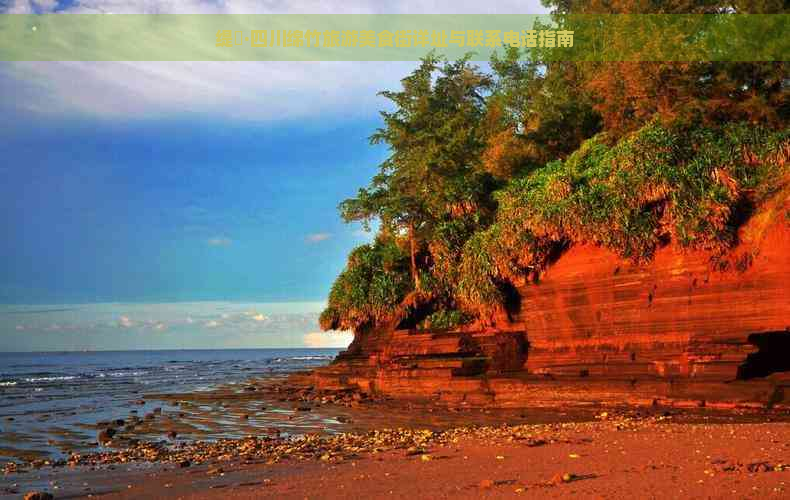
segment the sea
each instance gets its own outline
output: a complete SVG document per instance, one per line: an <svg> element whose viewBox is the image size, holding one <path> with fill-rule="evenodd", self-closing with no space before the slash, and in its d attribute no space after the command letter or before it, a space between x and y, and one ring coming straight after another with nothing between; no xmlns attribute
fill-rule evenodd
<svg viewBox="0 0 790 500"><path fill-rule="evenodd" d="M327 364L338 354L338 349L240 349L236 350L155 350L78 352L0 353L0 461L24 458L56 459L70 450L88 451L97 448L95 423L125 417L132 413L142 416L154 407L175 411L178 407L171 404L143 399L146 394L170 394L197 393L244 384L253 378L278 376ZM198 429L202 424L212 432L196 433L210 438L239 437L238 426L208 416L212 409L228 413L228 409L207 403L200 413L192 412L191 428ZM262 427L282 421L294 426L293 417L287 419L275 412L272 418L250 419L245 415L247 431L258 422Z"/></svg>

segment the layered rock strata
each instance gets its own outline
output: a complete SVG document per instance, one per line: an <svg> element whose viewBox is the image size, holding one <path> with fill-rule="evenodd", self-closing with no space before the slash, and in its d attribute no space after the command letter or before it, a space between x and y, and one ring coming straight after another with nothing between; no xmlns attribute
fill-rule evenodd
<svg viewBox="0 0 790 500"><path fill-rule="evenodd" d="M650 264L641 265L619 258L608 250L588 244L573 245L535 281L517 287L520 298L508 321L472 331L439 332L393 329L357 333L351 346L330 366L314 373L318 386L358 385L363 390L404 398L431 398L454 405L524 406L565 403L665 403L703 406L790 406L790 196L780 195L760 209L738 230L739 244L722 260L702 252L682 252L671 246L659 249Z"/></svg>

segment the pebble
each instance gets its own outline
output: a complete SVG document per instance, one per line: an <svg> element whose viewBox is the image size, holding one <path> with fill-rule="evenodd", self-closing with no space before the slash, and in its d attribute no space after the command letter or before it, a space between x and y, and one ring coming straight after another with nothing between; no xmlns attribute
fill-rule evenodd
<svg viewBox="0 0 790 500"><path fill-rule="evenodd" d="M47 492L37 491L30 491L23 496L24 500L51 500L54 498L53 495Z"/></svg>

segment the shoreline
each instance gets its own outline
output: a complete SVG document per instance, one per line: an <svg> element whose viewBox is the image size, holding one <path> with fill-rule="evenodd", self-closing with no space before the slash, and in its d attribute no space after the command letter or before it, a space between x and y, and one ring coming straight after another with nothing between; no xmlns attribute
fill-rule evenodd
<svg viewBox="0 0 790 500"><path fill-rule="evenodd" d="M507 497L518 495L529 497L561 497L571 494L586 497L654 496L667 498L682 492L688 498L750 497L756 495L784 498L790 481L790 426L787 422L761 423L681 423L670 417L631 417L624 415L606 415L593 422L469 428L455 428L444 432L418 431L371 432L365 435L348 435L329 441L313 437L293 443L279 442L298 451L276 462L254 452L260 448L250 444L246 449L233 442L227 455L218 455L202 463L117 464L100 467L49 469L29 477L26 485L18 475L16 486L4 484L0 494L17 495L42 484L57 498L96 495L117 498L348 498L345 489L353 485L354 495L375 499L383 496L448 498Z"/></svg>
<svg viewBox="0 0 790 500"><path fill-rule="evenodd" d="M496 475L506 459L489 458L491 447L504 446L512 457L527 464L547 454L562 458L554 452L575 444L587 450L578 456L599 456L610 468L618 465L603 451L620 442L619 436L649 433L651 446L676 456L694 443L685 441L700 434L730 438L719 443L726 447L733 436L745 436L742 448L724 456L720 465L728 481L783 488L790 479L790 456L790 413L786 411L652 408L597 406L517 409L451 408L430 401L410 402L372 397L356 390L316 390L299 383L300 375L256 380L235 393L236 400L292 407L295 414L314 414L317 420L337 419L343 428L305 432L300 436L280 431L250 433L250 437L209 441L142 441L97 453L77 454L53 467L39 463L6 470L0 482L0 497L42 489L56 495L83 496L100 494L126 498L183 496L187 498L307 497L343 497L341 485L348 484L349 467L363 475L407 469L417 477L426 472L414 464L421 464L449 488L464 480L450 460L463 456L491 478L479 478L480 485L466 484L452 496L505 495L531 493L551 496L567 487L586 489L585 483L606 483L606 487L621 488L599 472L570 468L574 460L547 477L546 467L511 478ZM192 394L196 399L222 399L230 407L233 401L226 392ZM372 480L359 491L380 495L379 484ZM753 477L748 467L779 473ZM392 492L396 497L420 494L407 488ZM768 448L750 444L750 440L758 440L772 438ZM292 489L296 478L310 477L301 489ZM336 489L326 496L322 485L328 481ZM761 458L753 453L768 449L772 451ZM644 469L645 477L653 477L656 470ZM339 475L327 479L327 467ZM182 400L187 395L159 395ZM693 461L695 475L703 462ZM111 471L116 481L107 479L106 471ZM435 490L440 497L451 492Z"/></svg>

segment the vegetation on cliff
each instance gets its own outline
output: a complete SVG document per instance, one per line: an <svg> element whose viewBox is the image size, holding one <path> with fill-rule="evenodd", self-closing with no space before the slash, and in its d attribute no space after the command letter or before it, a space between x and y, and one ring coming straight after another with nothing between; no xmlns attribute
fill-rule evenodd
<svg viewBox="0 0 790 500"><path fill-rule="evenodd" d="M402 90L381 93L393 102L395 111L382 113L384 124L370 140L388 146L391 153L369 185L339 207L345 221L380 222L375 242L355 249L332 289L321 323L322 329L363 329L400 323L437 329L452 328L473 318L485 320L504 308L517 284L534 277L574 242L592 242L639 262L649 261L657 248L666 245L705 250L714 257L723 255L735 242L738 227L755 207L790 178L789 77L785 63L585 63L525 61L515 48L492 60L490 76L464 59L450 63L429 55L403 82ZM628 0L601 8L595 0L556 3L554 13L611 11L710 12L723 7L711 2L663 2L658 10ZM748 4L751 11L772 11L771 3Z"/></svg>

